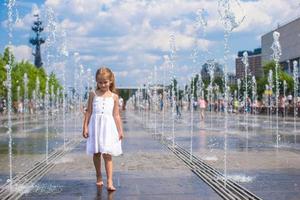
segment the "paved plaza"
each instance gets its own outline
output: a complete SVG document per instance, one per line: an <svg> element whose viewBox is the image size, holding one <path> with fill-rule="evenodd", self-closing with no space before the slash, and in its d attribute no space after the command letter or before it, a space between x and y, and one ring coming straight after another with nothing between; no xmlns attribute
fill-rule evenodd
<svg viewBox="0 0 300 200"><path fill-rule="evenodd" d="M83 141L71 152L61 160L57 162L56 166L46 176L42 178L37 187L45 187L44 191L37 189L28 194L24 195L22 199L118 199L126 199L130 200L137 199L194 199L213 200L221 199L215 192L200 179L196 176L179 160L169 151L165 148L157 141L136 122L125 117L124 122L124 126L126 137L123 143L123 149L124 153L122 156L114 158L114 183L117 188L115 192L107 192L106 187L99 187L95 185L95 172L91 157L85 154L85 141ZM102 169L103 176L105 181L105 171ZM81 137L79 132L78 137Z"/></svg>
<svg viewBox="0 0 300 200"><path fill-rule="evenodd" d="M105 185L101 188L95 185L96 178L91 156L85 154L85 141L81 136L81 123L80 116L72 114L66 118L66 132L63 136L63 123L60 115L49 116L48 138L45 137L45 116L28 116L13 119L13 176L17 175L29 168L35 163L45 158L45 147L48 139L48 149L49 153L63 145L63 140L68 141L76 139L79 143L72 150L61 158L55 161L55 166L33 186L24 186L18 189L26 191L21 199L214 199L222 199L215 191L194 173L152 134L156 133L161 135L164 131L164 137L172 141L173 128L170 113L166 113L164 125L160 114L147 113L127 111L122 114L123 118L125 137L123 144L123 156L114 157L114 181L117 191L108 194ZM294 123L293 118L280 119L278 132L280 139L277 146L276 124L266 116L257 116L229 115L226 125L228 129L225 138L224 123L224 115L207 112L205 120L200 120L196 111L192 120L189 112L183 112L182 118L175 119L174 136L177 144L189 151L192 138L193 155L202 160L229 178L253 193L262 199L273 200L297 200L300 196L300 181L299 132L298 122ZM0 147L1 151L0 177L1 185L7 181L9 172L7 149L7 137L4 131L5 120L3 118L2 122ZM105 171L102 167L104 182L106 181ZM193 121L192 137L191 136L191 121Z"/></svg>
<svg viewBox="0 0 300 200"><path fill-rule="evenodd" d="M299 11L300 3L295 0L190 0L186 1L140 0L115 1L111 0L77 1L65 0L28 1L6 0L0 3L0 43L1 50L0 55L0 200L38 200L42 199L67 200L71 199L148 200L300 200L300 22ZM113 181L112 185L110 156L105 156L108 178L103 157L101 161L103 185L97 168L97 176L93 160L99 160L86 153L86 145L90 153L100 152L120 156L113 157Z"/></svg>

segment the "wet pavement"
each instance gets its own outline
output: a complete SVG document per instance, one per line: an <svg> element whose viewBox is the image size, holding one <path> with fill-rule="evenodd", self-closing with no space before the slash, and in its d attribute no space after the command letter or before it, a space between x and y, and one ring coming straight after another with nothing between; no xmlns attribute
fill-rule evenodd
<svg viewBox="0 0 300 200"><path fill-rule="evenodd" d="M99 187L95 185L96 178L91 156L85 155L85 141L83 141L74 149L62 159L56 163L56 166L44 177L39 182L30 193L25 194L21 199L123 199L127 200L142 199L191 199L216 200L220 198L214 191L195 175L179 160L169 151L151 136L138 122L131 118L127 118L124 113L124 121L125 139L123 143L123 155L118 157L114 157L114 184L118 190L114 192L107 192L106 187ZM106 183L105 169L102 169L102 174L104 179L104 183ZM77 137L81 137L80 132Z"/></svg>
<svg viewBox="0 0 300 200"><path fill-rule="evenodd" d="M249 115L248 117L241 115L230 114L226 123L224 114L206 113L206 119L201 120L198 111L194 113L192 137L191 134L191 114L185 111L180 119L175 119L175 142L189 151L192 139L193 154L221 172L227 177L235 181L261 198L268 200L300 200L300 122L298 117L295 122L293 118L279 118L278 125L275 116L271 117L265 116L255 116ZM164 128L166 137L172 139L172 122L168 116L168 120ZM152 122L148 125L153 127L154 118L150 116ZM159 124L157 132L162 131ZM160 119L158 114L158 121L160 125Z"/></svg>
<svg viewBox="0 0 300 200"><path fill-rule="evenodd" d="M166 138L172 139L172 113L166 113L163 126L161 113L156 114L156 126L154 114L136 113L131 112L123 113L124 128L126 137L123 143L124 155L114 158L114 181L117 191L112 193L106 192L106 187L100 188L95 185L95 174L91 156L85 155L85 140L63 158L56 162L56 166L28 193L22 199L220 199L218 195L199 178L195 175L179 160L156 140L150 135L156 132L163 133ZM229 114L226 122L224 114L206 113L206 120L200 120L198 111L194 113L193 122L193 129L191 133L191 114L187 111L182 113L182 117L174 120L174 134L176 143L188 150L192 144L193 154L221 172L227 177L235 181L261 198L267 200L300 200L300 121L292 118L280 118L277 125L275 116L249 116ZM25 120L17 119L13 120L13 172L16 174L28 168L32 163L45 157L45 145L48 141L49 152L62 145L64 139L81 138L80 128L81 120L72 115L67 115L66 132L65 138L62 133L63 127L61 116L50 118L49 123L49 133L47 138L45 134L45 121L43 116L25 118ZM7 138L4 125L6 123L1 121L0 134L0 183L3 184L7 180L8 174ZM102 168L103 175L105 181L105 172Z"/></svg>
<svg viewBox="0 0 300 200"><path fill-rule="evenodd" d="M48 116L48 134L46 134L46 123L44 114L37 115L15 116L12 117L12 171L13 177L31 167L34 163L46 158L46 154L48 153L48 155L63 144L65 139L66 142L73 138L76 129L79 129L72 122L76 121L75 115L68 115L66 119L66 130L64 135L63 132L63 121L61 115ZM7 132L7 119L3 116L0 120L0 185L4 184L9 178L9 154L8 156L9 148L8 149L9 138Z"/></svg>

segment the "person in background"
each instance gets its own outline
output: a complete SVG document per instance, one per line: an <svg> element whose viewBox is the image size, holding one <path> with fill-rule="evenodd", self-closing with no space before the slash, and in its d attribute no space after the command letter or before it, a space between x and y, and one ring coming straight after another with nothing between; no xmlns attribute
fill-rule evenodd
<svg viewBox="0 0 300 200"><path fill-rule="evenodd" d="M200 110L200 116L202 120L204 120L204 116L205 118L204 114L206 107L206 102L204 98L202 97L201 96L198 100L198 102Z"/></svg>

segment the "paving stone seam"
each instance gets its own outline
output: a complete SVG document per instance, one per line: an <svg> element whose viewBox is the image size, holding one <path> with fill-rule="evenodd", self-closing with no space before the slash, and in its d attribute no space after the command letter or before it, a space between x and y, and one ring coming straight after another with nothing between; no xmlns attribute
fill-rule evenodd
<svg viewBox="0 0 300 200"><path fill-rule="evenodd" d="M176 155L176 157L184 162L187 167L207 184L222 198L227 200L262 200L262 199L241 186L235 182L229 179L225 179L224 175L203 161L193 155L192 157L185 149L181 147L177 144L175 146L180 148L182 152L178 151L169 140L161 135L163 134L155 132L158 134L151 134L155 137L160 136L159 140L161 144L165 146ZM147 124L143 124L142 119L132 114L132 116L136 121L145 126L148 132L152 132L153 127L149 126L150 121L147 122ZM206 166L204 168L199 166L195 166L194 159L199 163ZM207 173L208 167L215 175L210 174L209 177Z"/></svg>
<svg viewBox="0 0 300 200"><path fill-rule="evenodd" d="M29 189L28 188L28 187L33 185L38 181L48 172L55 166L55 161L59 160L61 158L74 148L79 144L81 140L72 140L67 143L65 147L65 149L63 145L58 149L50 154L48 158L38 162L34 163L31 168L28 169L22 173L15 176L12 181L12 185L11 186L9 182L5 184L0 187L0 199L7 200L14 199L18 199L23 196L25 188ZM18 190L13 190L16 188L21 185L21 186L26 186L22 188L24 189Z"/></svg>
<svg viewBox="0 0 300 200"><path fill-rule="evenodd" d="M224 199L237 200L241 199L250 200L262 200L262 199L249 191L230 179L226 179L223 174L218 171L196 157L194 155L190 160L190 154L183 148L178 145L173 146L170 141L164 140L160 142L170 150L190 168L193 173L194 173L205 182Z"/></svg>

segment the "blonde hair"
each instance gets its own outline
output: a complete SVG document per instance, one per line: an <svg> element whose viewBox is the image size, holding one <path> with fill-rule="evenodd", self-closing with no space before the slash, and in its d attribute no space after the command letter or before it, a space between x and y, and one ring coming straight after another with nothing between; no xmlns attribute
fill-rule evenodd
<svg viewBox="0 0 300 200"><path fill-rule="evenodd" d="M110 91L116 94L118 94L116 87L115 81L115 77L114 74L109 68L105 67L100 67L97 71L95 77L97 83L97 78L103 77L103 78L107 79L112 82L111 83L109 87ZM99 89L98 85L97 84L97 89Z"/></svg>

